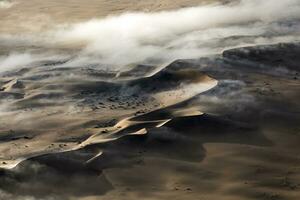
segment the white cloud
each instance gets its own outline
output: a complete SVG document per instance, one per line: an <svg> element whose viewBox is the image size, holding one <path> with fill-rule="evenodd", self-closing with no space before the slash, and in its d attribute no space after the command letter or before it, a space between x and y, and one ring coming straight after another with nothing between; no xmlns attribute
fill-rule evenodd
<svg viewBox="0 0 300 200"><path fill-rule="evenodd" d="M214 53L217 49L205 45L209 40L238 35L247 36L254 36L263 34L270 30L275 28L273 22L285 20L292 20L295 18L300 18L300 2L296 0L244 0L240 3L235 5L214 5L183 9L175 11L152 13L128 13L114 17L109 17L105 19L95 19L81 23L72 25L64 29L55 32L56 42L71 44L78 43L83 44L85 47L83 54L100 56L102 62L120 65L143 61L149 58L154 58L166 60L170 60L178 58L195 57L209 53ZM276 32L284 31L280 27Z"/></svg>
<svg viewBox="0 0 300 200"><path fill-rule="evenodd" d="M16 2L12 2L7 0L0 0L0 9L4 9L11 8L15 3Z"/></svg>
<svg viewBox="0 0 300 200"><path fill-rule="evenodd" d="M17 53L13 53L7 56L1 56L0 59L0 72L5 71L10 69L14 69L19 67L28 65L29 64L34 61L34 59L30 54L26 53L21 54Z"/></svg>
<svg viewBox="0 0 300 200"><path fill-rule="evenodd" d="M105 66L109 65L115 66L119 69L126 65L133 63L138 63L159 64L172 61L181 58L196 58L210 54L221 53L224 49L248 45L265 44L270 43L295 41L300 39L299 33L300 29L299 23L291 23L295 21L299 22L300 18L300 4L299 0L243 0L239 3L227 5L212 5L169 11L153 13L126 13L119 16L112 16L102 19L96 19L76 24L60 25L50 31L36 35L31 42L53 48L60 47L78 47L79 51L73 61L63 65L66 66L81 66L98 63ZM23 56L24 60L29 62L29 58Z"/></svg>

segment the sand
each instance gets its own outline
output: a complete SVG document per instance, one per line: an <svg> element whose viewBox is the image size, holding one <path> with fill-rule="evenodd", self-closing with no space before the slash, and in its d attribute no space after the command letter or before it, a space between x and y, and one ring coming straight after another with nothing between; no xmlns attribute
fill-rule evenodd
<svg viewBox="0 0 300 200"><path fill-rule="evenodd" d="M216 0L149 0L145 1L135 0L121 0L117 2L113 2L105 0L88 0L83 3L81 0L68 0L64 1L56 0L46 0L42 1L36 0L18 0L9 8L0 10L0 21L1 25L0 29L0 33L25 32L38 32L54 26L59 23L69 23L80 22L92 19L93 18L101 18L112 15L120 14L126 12L147 12L171 10L187 7L196 6L216 2ZM27 19L24 22L23 19Z"/></svg>
<svg viewBox="0 0 300 200"><path fill-rule="evenodd" d="M125 85L143 84L145 92L148 79L152 82L160 81L166 90L171 82L174 88L173 79L183 83L186 77L193 84L200 84L199 90L185 98L179 99L168 106L156 98L161 106L150 109L151 103L144 102L148 110L134 114L134 109L124 110L117 108L116 120L107 124L100 122L97 110L83 110L70 118L64 113L53 113L48 117L43 116L43 120L51 124L43 128L43 133L31 137L32 131L23 131L23 135L17 131L8 134L16 139L7 137L1 145L2 153L1 157L30 158L11 170L2 172L1 188L7 193L42 198L49 197L49 191L56 190L50 194L60 199L161 199L171 198L178 199L298 199L299 195L299 123L299 103L295 99L299 98L299 75L295 68L299 60L295 59L289 63L284 60L289 60L287 55L294 57L300 50L300 44L284 44L271 46L253 47L247 51L261 52L262 57L247 57L244 50L236 49L224 52L223 56L197 60L178 60L152 76L130 81ZM1 168L9 168L14 166L16 160L4 159ZM77 88L94 88L94 82L71 86L73 91ZM37 131L41 121L30 119L32 129ZM201 89L201 84L218 79L218 84L211 82L209 88ZM64 124L62 131L72 130L73 136L59 131L60 125L57 120ZM276 69L283 66L289 70L284 73L277 73ZM149 88L148 94L156 94L160 90ZM113 108L108 108L109 118L115 113ZM197 74L205 74L211 78L198 78ZM92 187L85 188L79 185L88 182ZM178 95L176 90L170 90L168 94ZM31 111L33 117L38 118L38 112ZM257 60L264 65L263 69L256 64ZM24 100L18 100L19 105L25 106ZM86 130L87 135L83 135L78 130ZM285 56L283 57L268 57L275 54ZM247 59L246 65L241 63L241 59ZM6 88L12 88L13 84L5 84ZM221 68L231 73L220 73ZM177 67L184 65L184 72ZM109 92L100 88L98 92ZM67 187L61 190L59 185ZM119 103L123 101L110 99ZM56 134L50 131L55 128ZM281 58L281 62L274 61ZM250 97L256 101L249 101ZM16 145L12 150L11 145ZM64 184L68 179L68 185ZM136 105L138 110L140 105Z"/></svg>
<svg viewBox="0 0 300 200"><path fill-rule="evenodd" d="M69 68L66 64L72 63L78 49L44 46L32 47L44 52L54 51L56 56L70 53L71 57L47 57L18 67L0 71L0 200L127 200L144 199L148 200L183 199L216 200L298 200L300 196L300 104L298 100L300 96L300 45L299 41L280 43L272 40L270 44L245 46L232 48L232 41L241 36L233 36L217 40L224 46L231 46L218 53L191 59L178 59L157 65L150 63L134 63L119 70L98 64L89 64ZM38 1L32 0L19 0L15 4L0 11L0 35L26 32L35 37L35 33L61 23L73 23L120 13L127 11L142 11L147 12L176 9L188 6L193 6L213 1L119 1L115 4L108 1L88 1L84 4L78 0L59 1L53 0ZM1 44L0 56L16 51L31 50L30 44L14 44L7 38L7 44ZM15 23L19 19L31 15L29 26ZM260 41L262 37L272 37L268 34L251 36L250 40Z"/></svg>

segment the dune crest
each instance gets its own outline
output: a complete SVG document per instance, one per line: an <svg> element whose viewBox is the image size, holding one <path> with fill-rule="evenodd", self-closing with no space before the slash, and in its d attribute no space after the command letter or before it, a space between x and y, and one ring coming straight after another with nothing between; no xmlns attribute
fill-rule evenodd
<svg viewBox="0 0 300 200"><path fill-rule="evenodd" d="M44 77L44 68L25 70L25 75L16 73L8 74L6 78L13 77L3 84L1 94L8 93L16 93L23 96L18 98L4 98L6 107L1 113L1 121L6 124L7 136L13 138L0 145L2 168L13 168L22 161L37 156L77 150L88 145L112 141L128 135L146 134L148 129L162 126L174 117L201 114L197 110L193 111L192 109L184 111L179 110L169 111L168 116L161 118L158 113L158 119L152 116L148 119L135 121L136 116L151 114L153 112L157 113L166 108L187 100L205 91L209 90L217 85L217 81L195 69L182 69L174 62L152 75L139 78L134 78L112 82L93 82L85 80L69 79L57 81L57 77ZM105 118L103 112L109 118L105 120L121 119L113 125L109 123L98 126ZM60 73L60 69L54 69L54 73ZM10 145L15 145L17 149L11 149ZM25 123L30 129L24 130ZM76 70L69 69L76 75ZM89 120L91 124L84 125ZM120 110L123 112L114 112Z"/></svg>

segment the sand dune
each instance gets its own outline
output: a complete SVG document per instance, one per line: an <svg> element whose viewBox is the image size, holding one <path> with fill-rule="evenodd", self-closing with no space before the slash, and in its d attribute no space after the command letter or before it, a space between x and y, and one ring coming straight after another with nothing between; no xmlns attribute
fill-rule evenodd
<svg viewBox="0 0 300 200"><path fill-rule="evenodd" d="M102 141L113 140L125 135L133 134L149 126L159 126L169 120L168 118L164 119L155 119L149 122L145 122L132 129L137 122L130 120L132 116L141 114L173 105L188 99L215 86L217 81L203 74L196 70L181 69L173 69L167 66L166 68L149 77L116 82L98 81L93 80L88 75L85 81L76 77L76 70L69 69L69 73L73 73L74 78L63 80L59 78L59 73L65 73L61 69L57 69L49 74L49 66L44 73L43 68L39 69L30 69L20 76L15 74L7 74L5 79L11 80L1 86L3 88L1 94L5 108L1 113L2 122L6 125L2 129L9 134L16 135L20 133L26 137L33 139L27 140L22 137L9 141L5 144L1 145L2 152L1 159L2 167L12 168L22 160L34 156L51 153L74 150L93 143L98 143ZM113 118L122 120L125 116L129 119L121 121L111 128L105 126L105 122L102 128L91 129L92 126L101 125L101 122ZM89 137L89 139L78 144L78 141L66 143L58 142L62 137L66 140L72 137L80 138ZM17 149L10 149L10 145L17 145ZM91 76L96 76L93 70ZM28 126L27 130L23 130L25 126ZM74 133L65 135L69 131ZM13 96L13 94L19 94L20 96ZM82 74L82 68L78 73ZM103 116L104 112L107 117ZM129 128L133 130L125 130ZM13 119L9 121L6 119Z"/></svg>
<svg viewBox="0 0 300 200"><path fill-rule="evenodd" d="M296 56L300 44L281 44L272 46L263 46L232 50L224 52L222 57L203 58L199 60L180 60L171 64L164 69L149 77L116 82L102 82L100 88L95 86L100 84L93 82L86 82L64 87L65 91L85 91L84 98L91 100L97 98L90 96L89 90L99 93L97 99L105 93L109 94L114 89L140 85L146 94L151 94L159 106L151 107L153 100L149 102L143 100L146 110L134 113L144 106L139 105L134 109L124 110L117 108L118 114L114 113L114 108L103 108L100 113L108 109L109 117L115 116L116 120L106 122L99 120L100 114L93 115L97 110L82 110L72 117L71 123L66 123L68 116L58 112L52 113L45 119L49 122L58 118L65 121L60 125L53 121L49 130L44 126L42 135L28 136L29 130L23 135L18 131L9 134L15 138L2 138L2 168L10 168L21 162L13 171L3 171L1 187L7 192L38 197L47 195L51 189L60 186L44 180L49 175L43 175L46 170L54 182L76 175L76 179L85 182L91 181L103 188L82 188L79 195L73 188L79 187L77 182L70 182L65 190L56 193L61 199L66 199L77 194L79 199L87 199L98 199L100 194L103 199L119 199L121 194L125 199L137 198L143 194L146 199L162 199L171 197L178 198L194 198L199 195L208 199L250 199L254 198L269 199L295 199L299 198L298 185L298 137L297 130L299 117L297 101L293 100L299 96L298 69L294 67L298 60L285 62L285 55ZM155 95L162 91L177 95L176 91L197 83L198 90L188 94L166 105L163 105ZM32 176L40 177L39 186L30 189L17 180L22 179L23 183L33 182ZM121 99L107 99L104 105L114 102L122 103L122 96L117 97ZM54 127L56 131L62 129L69 130L67 135L59 132L53 136L53 132L49 133ZM256 54L259 50L264 57L244 56L243 52L252 55L252 51ZM5 88L13 88L17 81L4 83ZM23 109L23 100L13 100L10 104L21 103L19 109ZM201 86L206 80L210 85L205 92ZM161 176L157 177L153 174L159 167ZM16 144L16 150L7 150L10 146ZM46 105L48 110L58 107ZM16 151L26 145L27 150ZM241 57L246 61L242 62L235 57ZM72 99L82 97L77 93ZM154 82L160 88L152 88ZM12 181L10 187L6 184L8 180ZM37 167L37 171L31 171L33 166ZM3 158L12 155L15 159ZM265 65L257 65L258 60ZM62 88L51 85L53 89ZM274 54L279 57L268 57ZM281 69L279 74L275 69ZM74 129L81 130L73 133ZM24 87L15 87L19 90ZM184 70L178 66L184 66ZM40 120L35 123L41 124ZM96 182L95 176L99 177Z"/></svg>
<svg viewBox="0 0 300 200"><path fill-rule="evenodd" d="M248 0L234 1L158 0L144 1L128 0L115 1L41 0L0 1L0 200L68 200L143 199L156 200L160 199L253 200L298 200L300 196L299 140L300 103L299 34L300 6L298 0Z"/></svg>

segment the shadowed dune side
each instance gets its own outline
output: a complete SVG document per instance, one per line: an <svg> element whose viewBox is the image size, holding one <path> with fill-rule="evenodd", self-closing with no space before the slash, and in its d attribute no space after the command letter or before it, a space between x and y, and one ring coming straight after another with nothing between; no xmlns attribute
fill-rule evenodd
<svg viewBox="0 0 300 200"><path fill-rule="evenodd" d="M300 195L300 41L300 0L117 0L0 0L0 200L169 200L300 200Z"/></svg>
<svg viewBox="0 0 300 200"><path fill-rule="evenodd" d="M223 52L223 57L234 60L239 60L240 62L247 61L248 63L252 62L252 66L254 64L261 66L261 68L266 67L272 67L274 71L278 71L279 74L281 69L283 73L289 70L293 72L299 72L299 65L300 59L298 55L300 54L299 43L284 43L277 45L263 45L255 47L249 47L240 49L236 49L228 50Z"/></svg>
<svg viewBox="0 0 300 200"><path fill-rule="evenodd" d="M102 189L82 188L83 193L77 195L101 195L100 191L107 187L107 182L100 182L105 176L102 170L114 168L126 168L144 164L144 159L149 158L157 158L170 159L179 162L185 161L197 163L201 161L205 158L206 154L203 144L209 142L235 142L239 144L263 145L269 145L269 141L261 135L257 133L255 128L251 128L238 125L233 122L216 117L207 115L197 115L192 117L177 117L171 120L161 127L148 127L147 134L137 135L126 135L116 140L107 141L87 146L81 149L75 151L44 155L33 158L23 162L15 168L17 172L6 171L2 176L7 177L0 183L2 188L13 193L21 191L23 195L32 195L38 197L39 194L46 194L50 188L57 187L65 182L60 182L58 186L51 185L53 181L48 181L47 176L54 176L51 180L58 176L62 176L66 177L75 175L76 179L83 181L94 181L93 177L98 174L101 178L96 181ZM33 181L32 177L38 177L41 186L35 186L33 190L24 187L22 183L28 183ZM70 181L66 191L63 195L76 195L75 190L70 193L69 188L77 187L75 182ZM33 165L37 165L37 170L27 173ZM147 127L147 122L141 122L140 127ZM12 186L4 184L10 179ZM183 125L189 128L190 131L183 130ZM47 174L42 173L47 169ZM54 194L60 195L59 191ZM249 141L249 136L253 139Z"/></svg>
<svg viewBox="0 0 300 200"><path fill-rule="evenodd" d="M74 70L68 69L72 74L69 78L64 69L57 68L43 65L18 73L10 72L3 74L0 96L3 97L1 114L2 132L7 133L5 142L0 143L2 167L11 168L26 158L44 154L75 150L81 148L90 143L103 142L107 140L113 140L126 135L141 131L145 128L163 125L168 119L150 121L140 126L129 120L120 122L114 126L108 121L117 121L163 108L186 100L215 86L217 81L194 69L174 70L168 67L159 71L152 76L143 78L123 80L102 78L94 74L95 70L83 68ZM8 91L10 95L17 94L21 96L7 96ZM17 149L12 149L10 145L14 145ZM81 138L78 142L75 138Z"/></svg>
<svg viewBox="0 0 300 200"><path fill-rule="evenodd" d="M101 121L98 117L105 112L95 110L85 113L81 110L76 116L87 114L86 120L81 120L72 127L89 133L87 134L64 135L56 140L63 146L59 149L33 156L10 170L2 169L0 186L5 193L34 197L56 197L62 199L133 199L142 197L146 199L195 199L201 197L209 200L222 199L276 199L298 200L299 196L300 177L299 172L299 101L294 100L300 98L299 75L296 67L297 59L285 61L286 51L292 57L296 56L300 46L296 42L290 52L290 44L282 44L271 46L262 46L230 50L231 56L219 55L193 60L177 60L152 76L138 79L123 79L111 81L98 80L98 82L85 80L77 84L65 86L66 90L73 94L72 99L86 98L84 104L97 102L97 98L105 96L104 104L123 101L119 94L117 99L111 92L106 97L108 87L120 92L126 89L133 95L139 94L143 95L148 94L161 104L151 110L147 101L141 100L141 104L145 103L147 110L133 109L120 114L120 108L116 108L117 114L113 115L113 109L106 114L115 118ZM248 49L252 51L260 51L259 58L244 56L242 60L238 55ZM34 140L18 132L14 141L25 140ZM176 91L192 88L195 83L199 90L191 90L178 96ZM54 190L66 186L66 192L51 192L50 188ZM79 182L90 183L92 187L81 187ZM8 131L1 146L10 140ZM166 93L172 96L165 95L162 101L157 94ZM27 183L38 183L30 188ZM73 148L63 147L75 143ZM73 189L80 188L81 194ZM212 83L208 89L205 83ZM170 100L163 104L167 96ZM61 88L52 85L46 87ZM274 52L278 57L271 57ZM281 71L275 70L280 66ZM156 89L153 85L160 85ZM93 112L97 117L93 119ZM176 103L171 102L176 98ZM54 118L59 115L54 113ZM67 179L68 185L64 186ZM281 59L280 63L275 61Z"/></svg>

